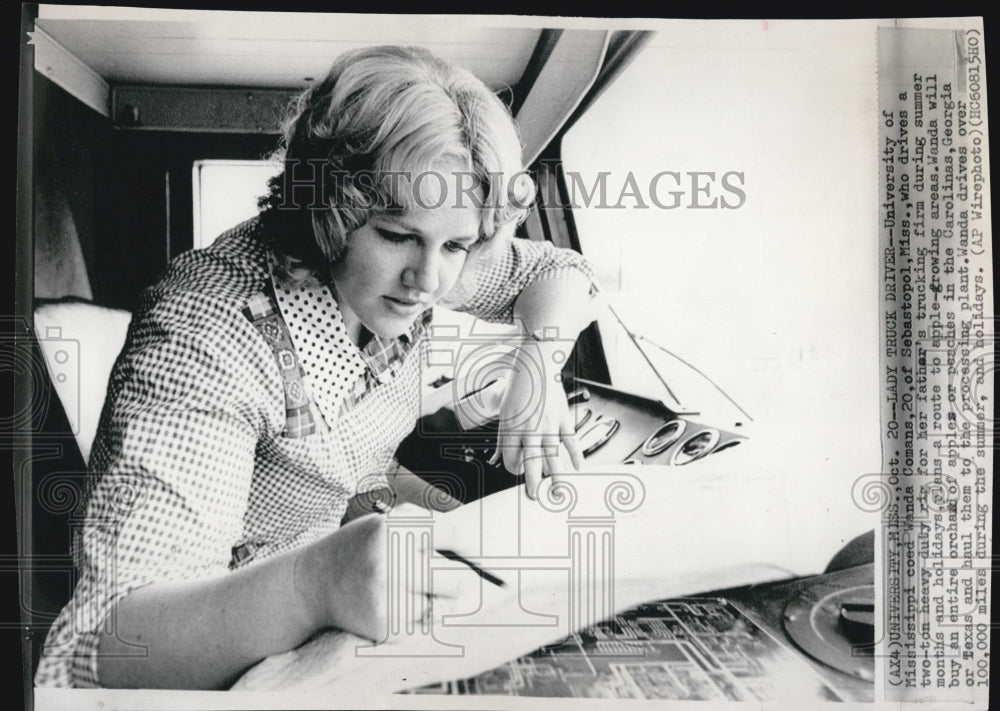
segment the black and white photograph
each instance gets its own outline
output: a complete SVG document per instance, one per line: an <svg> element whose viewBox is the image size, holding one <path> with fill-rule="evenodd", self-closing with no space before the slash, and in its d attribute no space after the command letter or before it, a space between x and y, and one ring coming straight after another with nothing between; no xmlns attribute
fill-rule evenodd
<svg viewBox="0 0 1000 711"><path fill-rule="evenodd" d="M339 708L492 708L748 703L755 708L813 708L821 704L988 708L995 341L983 18L792 20L603 19L553 16L392 14L23 4L21 17L14 331L15 411L3 440L14 454L19 609L4 622L21 628L24 693L36 709Z"/></svg>

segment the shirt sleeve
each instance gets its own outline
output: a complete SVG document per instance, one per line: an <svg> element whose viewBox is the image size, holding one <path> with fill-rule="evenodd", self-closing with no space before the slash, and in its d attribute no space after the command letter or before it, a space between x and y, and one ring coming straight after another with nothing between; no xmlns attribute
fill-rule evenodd
<svg viewBox="0 0 1000 711"><path fill-rule="evenodd" d="M90 484L84 516L77 525L74 552L80 576L74 594L50 631L35 680L38 686L99 687L98 642L102 632L114 630L114 606L131 591L158 581L187 579L227 573L231 557L231 547L240 536L254 468L254 453L260 425L250 405L261 380L240 366L241 340L249 337L233 315L226 321L213 317L211 305L194 296L158 304L133 323L124 352L115 365L90 464ZM143 647L135 647L136 656L148 653Z"/></svg>
<svg viewBox="0 0 1000 711"><path fill-rule="evenodd" d="M480 264L470 278L462 280L442 305L455 310L468 312L487 321L498 323L513 323L514 304L518 296L529 284L546 279L556 279L580 282L581 292L593 297L598 290L594 268L583 255L571 249L558 248L550 243L510 237L504 239L504 243L496 245L496 250L491 259Z"/></svg>

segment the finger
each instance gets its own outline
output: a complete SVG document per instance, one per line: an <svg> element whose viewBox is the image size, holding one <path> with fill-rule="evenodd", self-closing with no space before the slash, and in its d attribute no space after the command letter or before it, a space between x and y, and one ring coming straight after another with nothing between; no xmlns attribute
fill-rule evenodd
<svg viewBox="0 0 1000 711"><path fill-rule="evenodd" d="M396 577L399 593L414 596L434 594L433 570L431 564L433 550L419 550L410 560L401 560L397 566Z"/></svg>
<svg viewBox="0 0 1000 711"><path fill-rule="evenodd" d="M559 483L563 474L569 470L568 462L557 444L554 453L547 453L543 463L542 477L549 480L550 487Z"/></svg>
<svg viewBox="0 0 1000 711"><path fill-rule="evenodd" d="M412 593L402 601L402 607L399 612L400 616L397 620L393 621L391 611L389 618L389 641L398 642L413 634L416 627L430 624L433 618L434 610L433 598L429 595ZM393 629L398 630L394 635Z"/></svg>
<svg viewBox="0 0 1000 711"><path fill-rule="evenodd" d="M504 437L498 445L502 452L502 456L504 467L508 472L516 476L521 475L522 459L522 447L520 441L510 438Z"/></svg>
<svg viewBox="0 0 1000 711"><path fill-rule="evenodd" d="M554 436L544 437L541 445L542 467L542 476L554 476L564 470L564 464L562 460L560 442L558 438Z"/></svg>
<svg viewBox="0 0 1000 711"><path fill-rule="evenodd" d="M532 499L536 498L538 486L540 485L542 476L542 467L544 456L534 456L522 455L527 495Z"/></svg>
<svg viewBox="0 0 1000 711"><path fill-rule="evenodd" d="M583 465L584 458L576 437L575 427L568 419L563 421L560 430L561 440L568 453L574 469L578 471Z"/></svg>
<svg viewBox="0 0 1000 711"><path fill-rule="evenodd" d="M398 642L413 634L415 627L431 623L434 612L433 598L426 594L411 593L399 601L399 606L395 612L390 610L386 619L389 636L388 642Z"/></svg>

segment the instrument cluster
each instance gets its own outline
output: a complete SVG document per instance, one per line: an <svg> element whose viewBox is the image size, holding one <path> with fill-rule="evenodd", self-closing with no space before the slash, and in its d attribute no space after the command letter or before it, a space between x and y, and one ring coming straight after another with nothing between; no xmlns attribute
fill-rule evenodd
<svg viewBox="0 0 1000 711"><path fill-rule="evenodd" d="M672 411L660 402L624 392L603 384L577 379L567 397L575 412L577 436L584 454L591 461L633 465L644 464L682 466L707 456L739 445L746 439L746 435L699 422L697 413L678 413ZM733 429L744 427L742 422L732 424Z"/></svg>
<svg viewBox="0 0 1000 711"><path fill-rule="evenodd" d="M619 390L611 386L587 380L566 378L567 398L574 416L578 442L586 461L590 464L683 466L742 444L748 438L738 421L722 426L705 422L697 412L674 412L660 401ZM401 445L395 456L402 465L465 502L471 501L517 484L519 479L505 472L502 460L496 455L497 423L493 421L471 429L462 429L453 411L443 408L436 413L422 419L417 428Z"/></svg>

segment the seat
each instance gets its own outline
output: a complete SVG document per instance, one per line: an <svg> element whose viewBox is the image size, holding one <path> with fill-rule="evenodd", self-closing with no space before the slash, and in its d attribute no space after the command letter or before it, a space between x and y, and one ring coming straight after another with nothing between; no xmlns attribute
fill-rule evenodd
<svg viewBox="0 0 1000 711"><path fill-rule="evenodd" d="M84 462L88 461L104 401L111 369L124 344L131 316L127 311L103 307L76 299L42 303L36 307L34 318L35 333L54 389L62 405Z"/></svg>
<svg viewBox="0 0 1000 711"><path fill-rule="evenodd" d="M33 400L40 405L33 414L29 511L23 512L28 562L22 563L22 604L27 606L32 654L33 674L47 630L72 594L77 579L70 551L74 527L78 524L75 510L84 493L88 475L86 464L89 457L106 394L111 369L123 345L131 317L129 312L102 307L75 298L56 301L36 301L34 320L35 342L32 346Z"/></svg>

